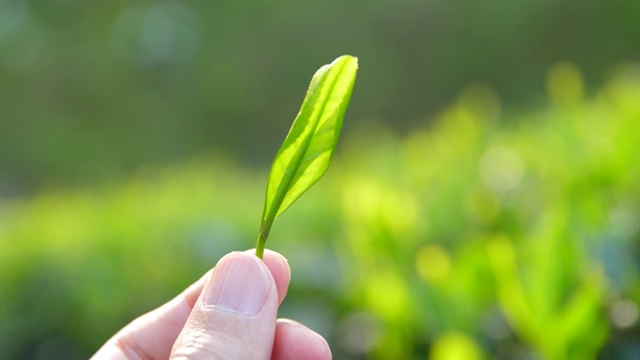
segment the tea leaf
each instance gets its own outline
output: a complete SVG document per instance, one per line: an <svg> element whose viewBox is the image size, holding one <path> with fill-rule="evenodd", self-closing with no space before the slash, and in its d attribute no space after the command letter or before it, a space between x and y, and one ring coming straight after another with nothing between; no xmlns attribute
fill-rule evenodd
<svg viewBox="0 0 640 360"><path fill-rule="evenodd" d="M355 80L358 66L357 58L350 56L341 56L330 64L322 66L314 75L300 110L283 144L276 155L270 173L256 250L256 254L261 257L264 250L264 246L274 220L293 204L296 200L322 177L329 165L341 131L345 111L348 106Z"/></svg>

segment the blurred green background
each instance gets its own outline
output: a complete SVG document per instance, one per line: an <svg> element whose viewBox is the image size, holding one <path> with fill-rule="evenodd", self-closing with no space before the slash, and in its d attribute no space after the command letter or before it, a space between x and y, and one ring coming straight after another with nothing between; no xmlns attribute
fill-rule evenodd
<svg viewBox="0 0 640 360"><path fill-rule="evenodd" d="M336 158L325 178L277 221L267 246L288 256L293 272L292 286L280 314L303 322L327 338L337 359L639 359L640 247L640 2L633 0L591 1L446 1L442 0L298 1L48 1L0 0L0 354L7 359L81 359L89 356L128 321L166 301L193 282L227 252L252 248L257 231L269 164L293 120L314 70L344 53L359 56L360 70Z"/></svg>

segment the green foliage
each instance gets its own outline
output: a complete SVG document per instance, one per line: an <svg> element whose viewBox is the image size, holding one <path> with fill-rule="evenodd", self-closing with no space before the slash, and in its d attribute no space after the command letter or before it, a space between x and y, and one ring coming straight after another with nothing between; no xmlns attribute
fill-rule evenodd
<svg viewBox="0 0 640 360"><path fill-rule="evenodd" d="M262 258L264 247L274 220L290 207L294 202L323 176L329 165L340 135L344 115L348 106L354 84L358 66L357 58L343 55L330 64L322 67L314 74L301 108L285 140L274 159L268 183L256 250L258 257Z"/></svg>
<svg viewBox="0 0 640 360"><path fill-rule="evenodd" d="M578 68L566 62L552 68L547 77L551 106L519 114L502 114L498 97L488 87L471 86L429 125L399 137L382 126L373 125L344 139L344 150L336 155L330 175L289 214L279 220L274 248L289 258L294 278L280 315L301 320L328 338L337 359L478 359L501 358L588 359L597 358L632 359L638 343L637 305L640 301L638 255L640 200L640 80L632 67L587 99ZM264 173L244 168L218 155L175 166L143 169L134 177L120 183L73 190L44 190L33 198L2 202L0 212L0 353L9 358L33 358L50 348L65 352L59 358L85 358L130 319L160 304L192 282L229 251L250 247L259 210L254 201L261 193Z"/></svg>

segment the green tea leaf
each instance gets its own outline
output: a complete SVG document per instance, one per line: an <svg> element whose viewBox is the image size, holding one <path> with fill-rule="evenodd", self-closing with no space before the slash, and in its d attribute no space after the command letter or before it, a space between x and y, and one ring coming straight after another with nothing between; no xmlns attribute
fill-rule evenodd
<svg viewBox="0 0 640 360"><path fill-rule="evenodd" d="M320 68L314 75L300 110L283 144L276 155L270 173L258 239L256 254L261 258L265 243L274 220L293 204L297 199L321 178L328 168L341 131L344 114L348 106L355 80L358 66L357 58L350 56L341 56L333 62Z"/></svg>

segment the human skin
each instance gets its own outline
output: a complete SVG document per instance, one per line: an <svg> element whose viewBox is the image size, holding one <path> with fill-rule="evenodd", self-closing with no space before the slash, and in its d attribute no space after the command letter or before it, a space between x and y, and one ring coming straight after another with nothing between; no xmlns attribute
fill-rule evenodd
<svg viewBox="0 0 640 360"><path fill-rule="evenodd" d="M213 269L172 300L133 321L112 337L91 359L97 360L108 359L221 359L325 360L331 359L331 352L326 342L321 336L295 321L277 318L277 311L286 294L291 275L287 260L281 255L270 250L265 251L263 260L256 258L254 249L243 252L234 252L223 257Z"/></svg>

